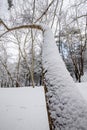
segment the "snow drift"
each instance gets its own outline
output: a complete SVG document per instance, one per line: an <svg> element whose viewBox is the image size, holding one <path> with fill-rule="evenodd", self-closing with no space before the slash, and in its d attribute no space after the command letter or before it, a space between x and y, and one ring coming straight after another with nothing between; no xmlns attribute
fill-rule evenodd
<svg viewBox="0 0 87 130"><path fill-rule="evenodd" d="M87 130L87 106L84 101L77 88L76 87L74 82L66 68L64 63L61 58L59 54L58 49L55 42L51 29L47 28L43 26L44 30L44 42L43 47L42 58L43 66L45 74L45 80L48 91L47 95L49 108L53 122L53 130Z"/></svg>

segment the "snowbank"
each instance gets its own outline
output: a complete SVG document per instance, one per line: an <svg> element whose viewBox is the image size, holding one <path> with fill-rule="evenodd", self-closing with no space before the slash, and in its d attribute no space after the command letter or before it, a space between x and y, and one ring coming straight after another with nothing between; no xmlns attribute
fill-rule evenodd
<svg viewBox="0 0 87 130"><path fill-rule="evenodd" d="M81 82L87 82L87 72L84 72L84 74L81 78Z"/></svg>
<svg viewBox="0 0 87 130"><path fill-rule="evenodd" d="M46 107L44 95L44 89L41 87L33 88L29 87L27 88L0 88L0 130L49 130L48 120L47 115Z"/></svg>
<svg viewBox="0 0 87 130"><path fill-rule="evenodd" d="M53 119L53 130L87 130L87 106L85 103L85 102L79 92L74 82L66 68L64 63L61 58L59 54L58 49L54 40L54 38L51 30L45 27L44 32L44 40L42 56L42 60L45 74L45 79L46 85L48 89L47 98L48 96L48 103L52 119ZM44 29L44 26L43 27Z"/></svg>
<svg viewBox="0 0 87 130"><path fill-rule="evenodd" d="M83 82L81 83L76 83L76 85L78 88L85 101L87 102L87 82Z"/></svg>

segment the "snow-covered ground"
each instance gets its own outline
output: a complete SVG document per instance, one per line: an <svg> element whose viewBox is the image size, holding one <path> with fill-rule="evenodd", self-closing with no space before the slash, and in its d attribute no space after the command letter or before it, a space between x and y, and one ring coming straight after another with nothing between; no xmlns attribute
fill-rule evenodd
<svg viewBox="0 0 87 130"><path fill-rule="evenodd" d="M84 82L80 83L76 83L76 85L78 88L81 94L86 101L87 101L87 82Z"/></svg>
<svg viewBox="0 0 87 130"><path fill-rule="evenodd" d="M87 82L87 72L84 72L84 74L81 78L82 83L83 82Z"/></svg>
<svg viewBox="0 0 87 130"><path fill-rule="evenodd" d="M48 120L46 108L44 93L44 91L43 87L38 87L34 88L28 87L30 88L0 88L0 130L49 130Z"/></svg>

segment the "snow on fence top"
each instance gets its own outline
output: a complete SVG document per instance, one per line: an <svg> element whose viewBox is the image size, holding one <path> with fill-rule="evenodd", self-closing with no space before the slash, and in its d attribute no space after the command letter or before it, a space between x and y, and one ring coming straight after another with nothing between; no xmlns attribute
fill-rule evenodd
<svg viewBox="0 0 87 130"><path fill-rule="evenodd" d="M43 53L42 59L43 63L44 71L46 71L45 76L45 82L48 89L47 98L48 96L48 103L51 115L53 122L53 130L87 130L87 105L80 94L74 82L66 68L64 63L61 58L59 54L58 49L55 42L51 29L45 28L44 35Z"/></svg>

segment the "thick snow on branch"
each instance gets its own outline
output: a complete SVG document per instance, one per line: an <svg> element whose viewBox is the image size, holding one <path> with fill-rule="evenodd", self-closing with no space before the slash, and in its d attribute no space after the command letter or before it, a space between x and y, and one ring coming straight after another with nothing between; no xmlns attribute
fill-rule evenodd
<svg viewBox="0 0 87 130"><path fill-rule="evenodd" d="M48 96L48 103L51 115L53 120L53 124L54 126L53 130L87 130L87 105L76 87L74 82L66 68L64 63L61 58L59 54L58 49L55 42L51 29L49 29L45 27L44 35L44 40L42 57L43 65L45 73L45 79L46 85L48 89L47 98Z"/></svg>

